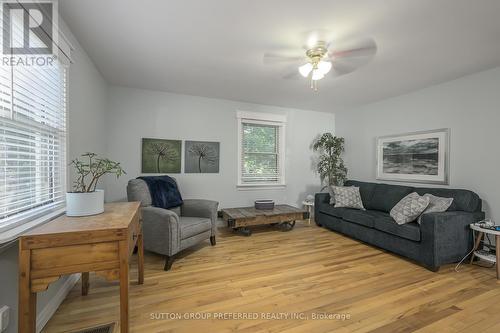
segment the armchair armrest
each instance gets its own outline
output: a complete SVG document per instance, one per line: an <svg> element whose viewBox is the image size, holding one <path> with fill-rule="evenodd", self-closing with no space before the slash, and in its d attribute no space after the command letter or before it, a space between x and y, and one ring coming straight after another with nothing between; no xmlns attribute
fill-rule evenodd
<svg viewBox="0 0 500 333"><path fill-rule="evenodd" d="M318 224L318 219L320 215L319 212L321 206L325 204L329 204L330 200L330 194L328 193L316 193L315 196L314 215L316 224Z"/></svg>
<svg viewBox="0 0 500 333"><path fill-rule="evenodd" d="M421 227L422 241L428 243L429 254L432 258L428 264L435 267L439 266L442 264L455 262L463 258L470 250L473 244L472 233L469 225L478 221L484 219L484 212L474 212L474 213L459 211L449 211L451 212L434 213L430 213L422 215Z"/></svg>
<svg viewBox="0 0 500 333"><path fill-rule="evenodd" d="M315 204L325 203L329 203L330 201L330 195L329 193L325 193L321 192L323 193L316 193L315 196Z"/></svg>
<svg viewBox="0 0 500 333"><path fill-rule="evenodd" d="M215 237L216 227L217 211L218 207L218 203L217 201L198 199L185 199L181 208L181 216L198 217L210 218L212 223L212 231L211 235Z"/></svg>
<svg viewBox="0 0 500 333"><path fill-rule="evenodd" d="M151 206L142 207L144 246L146 250L170 256L176 253L180 250L180 238L179 217L174 212L169 210Z"/></svg>

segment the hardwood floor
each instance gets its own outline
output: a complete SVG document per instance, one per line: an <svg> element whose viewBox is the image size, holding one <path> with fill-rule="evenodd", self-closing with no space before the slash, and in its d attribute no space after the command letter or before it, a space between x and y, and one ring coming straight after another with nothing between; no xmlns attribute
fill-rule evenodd
<svg viewBox="0 0 500 333"><path fill-rule="evenodd" d="M195 249L186 251L175 261L171 271L163 271L163 257L146 252L144 285L137 285L136 265L131 265L130 312L131 332L219 332L441 332L500 332L500 286L495 277L495 270L465 264L457 274L452 265L442 267L439 273L433 273L399 257L332 232L299 222L291 232L280 232L268 226L256 228L252 236L246 238L221 229L215 247L211 247L208 241ZM81 284L77 284L45 328L44 332L64 332L119 320L119 292L117 284L107 282L91 274L89 294L85 298L80 295ZM256 314L256 319L213 319L219 313ZM212 315L207 319L170 319L170 315L187 316L201 313ZM267 315L296 314L298 318L273 320L261 317L262 313ZM311 319L318 313L345 315L351 318Z"/></svg>

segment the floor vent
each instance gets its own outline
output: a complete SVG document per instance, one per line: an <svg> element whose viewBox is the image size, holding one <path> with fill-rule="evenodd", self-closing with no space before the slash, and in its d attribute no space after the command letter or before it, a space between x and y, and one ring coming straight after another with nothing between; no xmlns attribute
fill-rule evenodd
<svg viewBox="0 0 500 333"><path fill-rule="evenodd" d="M111 324L107 324L94 327L71 332L72 333L113 333L114 331L115 323L109 323Z"/></svg>

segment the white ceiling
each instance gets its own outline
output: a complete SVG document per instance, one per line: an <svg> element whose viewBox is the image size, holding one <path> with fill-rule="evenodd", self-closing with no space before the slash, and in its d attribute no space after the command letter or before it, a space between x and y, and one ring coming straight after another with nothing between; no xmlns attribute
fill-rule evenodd
<svg viewBox="0 0 500 333"><path fill-rule="evenodd" d="M103 75L111 84L281 106L334 112L347 106L359 105L397 95L500 65L500 0L357 0L294 1L288 0L105 0L62 0L59 5L63 18ZM326 29L332 31L334 40L347 40L351 37L373 37L378 45L378 52L370 63L345 76L327 78L319 81L319 92L309 90L307 79L287 80L281 77L292 69L289 64L264 65L262 59L263 53L294 47L298 49L304 44L303 33L314 29Z"/></svg>

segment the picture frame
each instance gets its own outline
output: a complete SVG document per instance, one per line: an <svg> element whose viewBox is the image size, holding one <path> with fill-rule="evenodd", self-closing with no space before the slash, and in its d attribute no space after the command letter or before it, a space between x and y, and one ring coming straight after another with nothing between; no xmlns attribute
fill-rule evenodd
<svg viewBox="0 0 500 333"><path fill-rule="evenodd" d="M376 172L376 179L381 180L418 183L439 184L445 185L449 184L449 161L450 129L444 128L435 130L415 132L403 134L377 137L376 146L377 155Z"/></svg>
<svg viewBox="0 0 500 333"><path fill-rule="evenodd" d="M152 138L142 138L141 159L141 172L144 174L156 174L181 173L181 164L182 142L181 140L172 140Z"/></svg>
<svg viewBox="0 0 500 333"><path fill-rule="evenodd" d="M197 173L219 173L220 155L220 142L204 141L198 141L186 140L184 144L184 171L186 174Z"/></svg>

